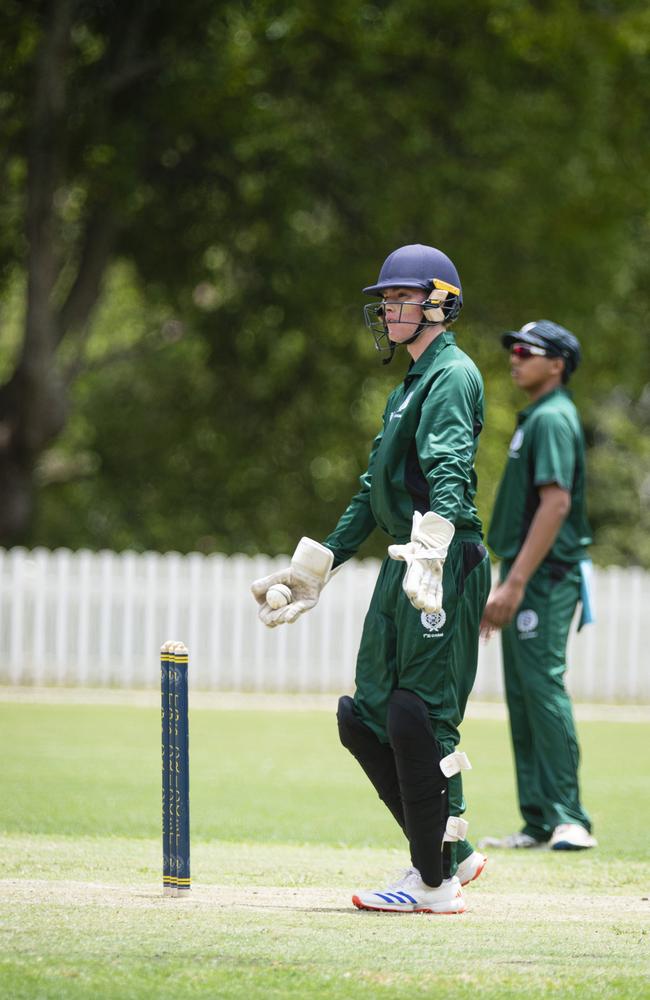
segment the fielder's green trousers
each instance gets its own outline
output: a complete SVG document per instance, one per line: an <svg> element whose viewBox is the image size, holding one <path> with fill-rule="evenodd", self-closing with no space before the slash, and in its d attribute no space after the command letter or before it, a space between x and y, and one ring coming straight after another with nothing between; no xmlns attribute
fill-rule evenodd
<svg viewBox="0 0 650 1000"><path fill-rule="evenodd" d="M355 703L361 719L384 744L389 742L386 726L389 697L396 688L408 690L419 696L427 705L435 737L444 756L454 751L460 740L458 729L476 676L480 619L490 590L490 562L478 535L457 533L451 544L443 571L443 612L435 615L427 615L413 607L401 587L406 563L386 558L382 565L365 622L357 661ZM449 780L449 815L461 815L465 808L460 774ZM458 842L455 854L457 863L463 860L474 850L468 841Z"/></svg>
<svg viewBox="0 0 650 1000"><path fill-rule="evenodd" d="M568 633L580 594L580 567L544 562L529 582L523 600L512 623L502 630L504 674L520 810L524 821L523 832L541 841L548 840L555 826L564 823L576 823L590 830L591 822L581 804L578 779L579 749L570 698L564 684ZM512 563L504 562L501 567L501 579L505 578Z"/></svg>

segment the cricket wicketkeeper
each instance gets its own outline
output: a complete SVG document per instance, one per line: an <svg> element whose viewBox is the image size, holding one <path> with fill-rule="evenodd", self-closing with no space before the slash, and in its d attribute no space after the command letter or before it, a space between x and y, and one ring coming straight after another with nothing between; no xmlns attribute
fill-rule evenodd
<svg viewBox="0 0 650 1000"><path fill-rule="evenodd" d="M449 328L462 309L462 289L456 267L444 253L430 246L414 245L397 248L383 263L377 283L363 290L380 301L365 306L364 313L378 350L390 361L398 345L405 345L411 360L406 376L390 394L359 490L324 543L302 538L287 569L256 581L252 587L263 623L271 628L292 621L315 605L333 570L352 556L377 526L391 538L367 614L357 661L355 695L340 698L337 717L341 742L354 755L408 839L411 864L396 882L379 891L357 891L352 900L360 909L408 912L458 913L465 909L461 886L477 877L487 860L466 841L461 773L470 764L458 749L460 725L476 673L480 620L490 587L490 566L474 501L476 486L474 461L483 421L483 383L476 365L458 347Z"/></svg>

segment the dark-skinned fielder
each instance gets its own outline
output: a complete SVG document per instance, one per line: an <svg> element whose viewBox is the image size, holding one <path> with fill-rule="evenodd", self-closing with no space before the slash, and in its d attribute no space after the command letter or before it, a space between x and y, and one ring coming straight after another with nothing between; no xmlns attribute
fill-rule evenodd
<svg viewBox="0 0 650 1000"><path fill-rule="evenodd" d="M339 700L337 717L341 742L355 757L407 837L411 864L394 883L379 891L358 891L352 901L361 909L405 912L458 913L466 909L461 887L478 876L487 860L466 841L461 771L469 767L466 755L457 751L459 728L476 673L480 620L490 587L490 567L474 502L476 487L474 460L483 423L483 386L479 370L457 346L449 327L461 310L462 294L459 276L450 258L432 246L414 245L398 248L384 262L377 283L363 290L381 301L365 306L364 313L379 350L388 350L388 361L399 344L405 344L412 360L406 374L388 398L380 432L375 438L361 486L324 544L302 537L287 569L256 581L252 588L263 624L272 627L291 622L314 605L333 572L350 557L377 526L392 538L367 612L357 661L355 695ZM290 602L278 609L269 589L280 584L289 589Z"/></svg>
<svg viewBox="0 0 650 1000"><path fill-rule="evenodd" d="M548 320L538 320L503 335L502 343L510 352L511 377L527 397L528 404L518 415L487 538L492 549L501 560L500 579L485 608L482 627L486 636L496 629L501 630L505 686L523 829L507 836L484 838L483 846L521 849L548 846L553 850L574 851L596 847L591 821L581 801L578 775L580 752L570 697L564 683L567 666L566 650L570 627L579 601L583 604L578 628L593 620L589 593L590 565L586 552L592 538L586 515L585 443L580 418L566 385L581 361L580 341L567 328Z"/></svg>

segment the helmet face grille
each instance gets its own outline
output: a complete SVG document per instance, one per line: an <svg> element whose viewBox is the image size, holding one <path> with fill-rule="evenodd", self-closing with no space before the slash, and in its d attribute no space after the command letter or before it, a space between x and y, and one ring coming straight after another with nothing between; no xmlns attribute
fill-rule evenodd
<svg viewBox="0 0 650 1000"><path fill-rule="evenodd" d="M454 320L446 318L450 312L454 319L460 310L457 297L443 291L441 294L450 298L411 302L403 301L392 305L399 310L394 322L413 326L415 336L428 326L435 326L441 323L449 323ZM375 346L378 351L394 351L396 344L390 340L388 328L385 317L385 307L383 302L364 304L364 318L366 325L373 335ZM402 312L403 306L416 305L422 307L422 316L415 320L407 320L402 318ZM433 303L428 307L427 302Z"/></svg>
<svg viewBox="0 0 650 1000"><path fill-rule="evenodd" d="M366 325L373 335L376 350L383 352L395 350L389 338L388 328L386 324L383 303L369 303L364 306L364 318Z"/></svg>

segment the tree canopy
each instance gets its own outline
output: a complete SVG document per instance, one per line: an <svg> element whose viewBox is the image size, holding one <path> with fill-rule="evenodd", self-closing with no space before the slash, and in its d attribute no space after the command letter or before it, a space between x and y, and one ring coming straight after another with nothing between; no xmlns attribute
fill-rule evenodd
<svg viewBox="0 0 650 1000"><path fill-rule="evenodd" d="M582 341L585 359L572 384L586 425L596 559L650 565L649 347L650 17L645 3L473 0L464 5L407 0L318 3L153 1L126 6L113 0L7 0L0 15L0 108L2 115L0 268L3 296L0 360L0 542L5 543L220 551L288 551L301 533L323 537L354 491L389 388L404 375L404 356L382 368L361 319L362 287L374 279L387 252L407 242L441 246L459 266L466 304L455 329L460 343L481 367L486 381L487 419L479 454L479 504L486 521L518 406L498 334L543 316L568 325ZM379 554L386 541L377 537L363 551Z"/></svg>

